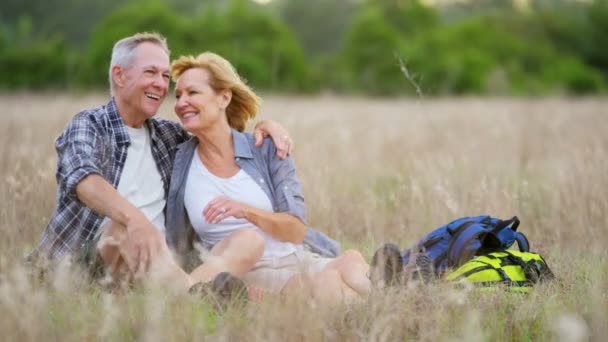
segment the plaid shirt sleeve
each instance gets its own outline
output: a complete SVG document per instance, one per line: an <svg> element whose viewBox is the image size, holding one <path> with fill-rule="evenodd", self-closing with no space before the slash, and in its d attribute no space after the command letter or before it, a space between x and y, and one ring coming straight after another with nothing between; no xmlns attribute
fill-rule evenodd
<svg viewBox="0 0 608 342"><path fill-rule="evenodd" d="M58 156L58 166L56 175L59 191L68 197L76 200L76 186L82 179L91 174L102 174L100 167L101 162L100 154L104 149L96 148L97 141L101 138L97 128L86 115L77 115L71 122L63 133L58 138L55 145Z"/></svg>

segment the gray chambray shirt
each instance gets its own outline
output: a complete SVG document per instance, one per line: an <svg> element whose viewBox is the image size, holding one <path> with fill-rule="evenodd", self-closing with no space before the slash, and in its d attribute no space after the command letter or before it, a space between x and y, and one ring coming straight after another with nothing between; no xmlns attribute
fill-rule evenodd
<svg viewBox="0 0 608 342"><path fill-rule="evenodd" d="M298 218L306 225L306 210L301 185L296 175L293 160L289 157L281 161L276 154L276 148L270 139L266 139L260 148L254 147L255 139L252 134L239 132L233 129L232 134L235 151L235 163L258 183L270 200L275 212L286 212ZM198 238L189 220L184 203L185 186L193 155L199 142L195 136L180 145L176 153L167 202L166 221L166 237L169 247L175 251L183 258L188 256L193 249L193 244ZM307 228L304 243L311 251L327 257L336 257L341 252L339 243L320 232L311 228Z"/></svg>

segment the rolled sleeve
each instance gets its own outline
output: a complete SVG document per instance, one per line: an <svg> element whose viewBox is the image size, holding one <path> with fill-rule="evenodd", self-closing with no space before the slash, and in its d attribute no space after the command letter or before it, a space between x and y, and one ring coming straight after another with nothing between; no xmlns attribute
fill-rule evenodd
<svg viewBox="0 0 608 342"><path fill-rule="evenodd" d="M284 208L287 210L283 210L296 217L306 225L306 207L302 193L300 184L296 182L287 184L283 184L281 188L282 196L279 196L279 201L284 197L284 204L280 203L278 205L279 209Z"/></svg>
<svg viewBox="0 0 608 342"><path fill-rule="evenodd" d="M76 187L82 179L91 174L102 174L100 166L99 149L95 148L98 135L92 124L83 119L75 119L71 123L57 140L55 145L58 156L57 182L61 192L72 198L77 198L76 193Z"/></svg>
<svg viewBox="0 0 608 342"><path fill-rule="evenodd" d="M265 143L270 145L268 149L269 165L277 202L276 203L278 211L288 213L298 218L302 223L307 224L306 219L306 207L301 184L296 175L295 166L291 156L281 160L276 156L276 150L273 143L268 138Z"/></svg>

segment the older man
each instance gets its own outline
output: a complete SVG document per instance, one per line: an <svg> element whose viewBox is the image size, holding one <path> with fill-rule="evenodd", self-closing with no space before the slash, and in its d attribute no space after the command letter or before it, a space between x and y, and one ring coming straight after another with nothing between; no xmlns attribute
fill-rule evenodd
<svg viewBox="0 0 608 342"><path fill-rule="evenodd" d="M120 264L132 274L148 271L159 258L173 265L164 239L164 212L173 161L177 145L189 137L178 123L156 118L157 111L168 93L170 74L169 50L165 38L157 34L139 33L116 42L113 49L109 72L112 97L108 103L76 114L56 141L58 157L57 180L57 206L36 250L30 255L31 259L43 255L56 260L68 255L88 255L91 261L91 255L116 269ZM283 157L290 152L291 144L285 130L275 122L265 122L258 125L255 132L260 143L263 135L270 134L277 145L279 157ZM185 277L184 281L189 287L194 281Z"/></svg>

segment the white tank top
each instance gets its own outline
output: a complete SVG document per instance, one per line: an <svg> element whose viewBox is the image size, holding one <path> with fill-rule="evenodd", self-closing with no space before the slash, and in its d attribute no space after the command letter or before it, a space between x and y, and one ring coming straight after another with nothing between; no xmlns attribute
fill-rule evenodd
<svg viewBox="0 0 608 342"><path fill-rule="evenodd" d="M292 253L301 248L301 245L276 240L272 237L247 220L228 217L216 224L208 223L202 213L207 204L213 199L220 196L224 196L260 209L273 212L272 203L259 185L245 172L241 169L234 176L227 178L221 178L213 175L204 165L195 151L191 164L186 185L184 202L191 224L198 235L206 245L214 245L236 230L242 228L256 229L264 238L265 242L264 260L287 255Z"/></svg>

